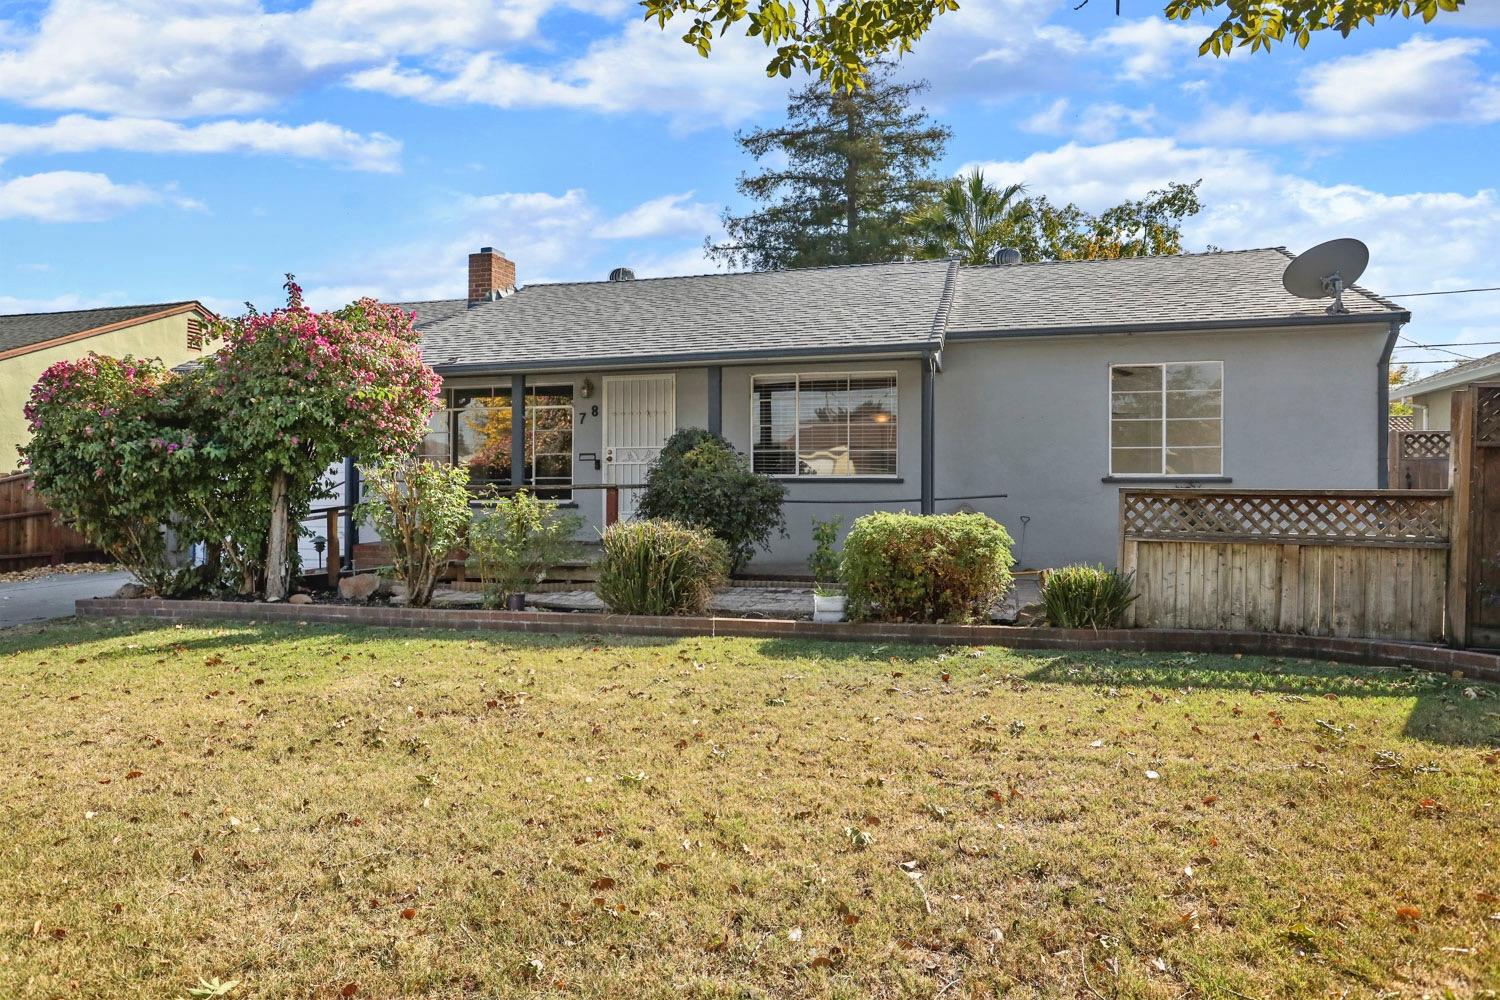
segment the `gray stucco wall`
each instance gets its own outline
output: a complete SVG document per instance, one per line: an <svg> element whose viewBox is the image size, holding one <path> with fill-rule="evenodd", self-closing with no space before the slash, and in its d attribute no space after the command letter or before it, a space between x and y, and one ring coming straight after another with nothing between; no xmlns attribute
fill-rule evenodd
<svg viewBox="0 0 1500 1000"><path fill-rule="evenodd" d="M1376 488L1379 464L1377 395L1379 359L1389 330L1383 326L1307 331L1102 336L949 343L937 385L937 497L1005 491L1006 500L972 505L1002 521L1017 541L1019 564L1039 568L1077 562L1116 563L1119 484L1101 482L1109 473L1109 365L1128 362L1222 361L1224 365L1224 474L1234 480L1225 488ZM940 513L959 506L939 501Z"/></svg>

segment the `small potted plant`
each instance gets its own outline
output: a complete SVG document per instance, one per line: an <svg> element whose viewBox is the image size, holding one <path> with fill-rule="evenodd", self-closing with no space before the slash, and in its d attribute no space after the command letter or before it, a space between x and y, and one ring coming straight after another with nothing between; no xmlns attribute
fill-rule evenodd
<svg viewBox="0 0 1500 1000"><path fill-rule="evenodd" d="M814 550L808 561L814 580L814 622L830 623L844 621L846 597L839 585L840 575L840 556L836 546L842 518L836 517L828 520L814 518L812 532Z"/></svg>

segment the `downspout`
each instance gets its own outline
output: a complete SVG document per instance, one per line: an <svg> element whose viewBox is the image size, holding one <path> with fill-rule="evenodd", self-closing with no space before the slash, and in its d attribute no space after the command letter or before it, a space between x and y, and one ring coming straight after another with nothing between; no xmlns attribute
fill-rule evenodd
<svg viewBox="0 0 1500 1000"><path fill-rule="evenodd" d="M1390 329L1377 369L1378 382L1377 469L1377 484L1379 489L1389 489L1388 453L1389 449L1389 399L1390 395L1389 372L1389 363L1402 326L1402 322L1393 320L1390 324Z"/></svg>
<svg viewBox="0 0 1500 1000"><path fill-rule="evenodd" d="M936 377L939 365L939 356L935 351L925 356L921 392L921 514L928 515L935 514L935 403Z"/></svg>

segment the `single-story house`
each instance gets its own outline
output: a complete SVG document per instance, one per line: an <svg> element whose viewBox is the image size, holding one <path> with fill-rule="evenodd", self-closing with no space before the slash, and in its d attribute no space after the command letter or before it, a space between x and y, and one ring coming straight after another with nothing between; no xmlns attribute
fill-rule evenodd
<svg viewBox="0 0 1500 1000"><path fill-rule="evenodd" d="M1500 352L1463 362L1424 378L1394 387L1391 391L1392 401L1409 403L1412 407L1412 430L1450 430L1452 397L1454 391L1474 383L1500 380Z"/></svg>
<svg viewBox="0 0 1500 1000"><path fill-rule="evenodd" d="M33 385L45 370L57 361L78 359L90 353L117 357L127 355L159 359L170 367L189 361L212 349L205 338L214 315L197 301L187 301L39 313L0 315L0 474L17 468L20 456L17 449L31 437L22 411Z"/></svg>
<svg viewBox="0 0 1500 1000"><path fill-rule="evenodd" d="M517 285L515 264L489 247L470 256L467 299L413 303L425 358L444 378L445 401L426 442L426 454L470 466L475 482L526 484L577 507L595 531L605 523L605 495L590 484L639 485L666 438L677 428L704 427L722 434L761 471L787 483L787 536L752 561L751 573L803 570L813 518L843 517L846 524L869 510L982 511L1007 525L1023 567L1116 560L1118 492L1125 485L1352 489L1384 486L1388 399L1387 366L1407 310L1358 286L1345 292L1346 314L1287 293L1280 278L1291 255L1279 248L1149 258L968 267L944 260L634 280L624 268L602 281ZM629 517L636 495L620 491L620 515Z"/></svg>

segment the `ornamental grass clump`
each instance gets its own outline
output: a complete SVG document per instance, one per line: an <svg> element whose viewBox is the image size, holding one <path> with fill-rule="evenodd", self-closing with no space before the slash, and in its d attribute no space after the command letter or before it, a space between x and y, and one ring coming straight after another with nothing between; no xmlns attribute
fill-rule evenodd
<svg viewBox="0 0 1500 1000"><path fill-rule="evenodd" d="M915 515L907 513L876 512L856 519L844 543L841 573L848 597L848 613L851 619L893 622L962 623L985 619L995 601L1009 588L1012 578L1011 538L1003 526L984 514Z"/></svg>
<svg viewBox="0 0 1500 1000"><path fill-rule="evenodd" d="M1054 627L1102 629L1120 627L1126 612L1135 600L1134 587L1134 574L1122 574L1099 566L1073 565L1047 572L1043 577L1041 595L1047 622Z"/></svg>
<svg viewBox="0 0 1500 1000"><path fill-rule="evenodd" d="M605 531L602 542L604 552L595 591L613 613L653 615L703 615L715 591L727 581L730 557L725 543L708 532L663 519L616 523Z"/></svg>

